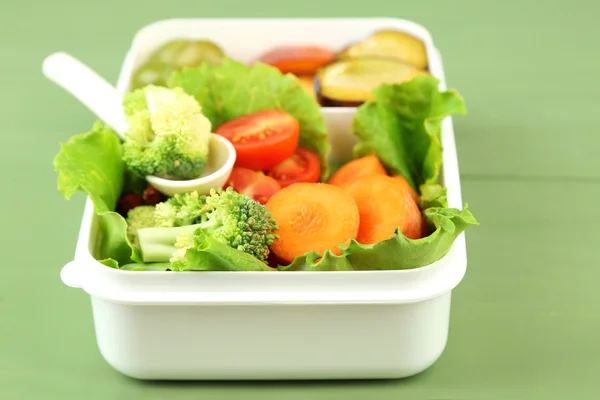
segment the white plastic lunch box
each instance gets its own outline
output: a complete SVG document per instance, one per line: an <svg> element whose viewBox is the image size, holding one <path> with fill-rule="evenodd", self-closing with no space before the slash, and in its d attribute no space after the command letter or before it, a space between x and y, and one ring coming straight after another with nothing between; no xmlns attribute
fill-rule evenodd
<svg viewBox="0 0 600 400"><path fill-rule="evenodd" d="M98 263L92 256L96 245L97 225L92 202L87 198L74 259L61 270L61 278L66 285L82 289L90 295L98 347L108 364L125 375L141 379L192 380L343 379L400 378L420 373L436 362L447 344L452 290L460 283L466 271L466 248L464 231L456 240L449 253L436 263L414 270L337 272L137 272L116 270ZM340 49L352 42L364 39L376 30L388 28L401 30L416 36L426 44L431 73L445 86L442 61L428 31L415 23L399 19L174 19L155 22L138 32L126 57L118 83L120 91L127 91L132 73L159 45L176 38L206 38L220 44L228 55L241 61L250 61L263 51L278 45L315 43ZM333 146L332 159L349 159L355 139L350 128L355 108L322 108ZM450 207L462 208L459 173L451 118L446 118L442 128L443 161L443 182L447 187Z"/></svg>

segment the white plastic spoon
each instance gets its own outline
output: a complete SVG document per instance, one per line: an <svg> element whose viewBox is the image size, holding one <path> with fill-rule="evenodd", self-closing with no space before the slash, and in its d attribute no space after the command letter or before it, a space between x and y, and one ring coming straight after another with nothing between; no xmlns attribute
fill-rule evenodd
<svg viewBox="0 0 600 400"><path fill-rule="evenodd" d="M75 97L101 120L113 129L123 140L127 131L128 126L122 105L122 94L102 77L78 60L64 52L58 52L49 56L44 60L42 68L45 76ZM145 177L152 187L169 196L179 193L190 192L196 190L200 194L208 194L211 188L219 189L224 185L231 174L236 158L236 153L232 144L226 138L212 133L209 151L209 160L201 176L191 180L172 180L151 176Z"/></svg>

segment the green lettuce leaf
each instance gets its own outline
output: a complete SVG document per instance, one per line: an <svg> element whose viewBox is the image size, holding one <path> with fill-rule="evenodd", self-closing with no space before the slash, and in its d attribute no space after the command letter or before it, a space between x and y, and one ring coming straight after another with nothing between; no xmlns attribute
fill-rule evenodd
<svg viewBox="0 0 600 400"><path fill-rule="evenodd" d="M424 213L426 222L432 225L434 230L429 236L415 240L410 239L400 233L389 239L375 244L363 245L353 240L346 246L341 246L343 255L337 256L328 251L320 260L317 253L309 253L301 257L297 257L290 265L278 267L279 271L335 271L394 270L413 269L428 265L443 258L451 248L456 238L469 226L479 224L466 205L462 211L454 208L430 207Z"/></svg>
<svg viewBox="0 0 600 400"><path fill-rule="evenodd" d="M145 263L139 262L137 263L132 263L126 264L120 267L121 270L136 271L156 271L161 272L168 271L172 271L172 267L171 263L167 262L163 263Z"/></svg>
<svg viewBox="0 0 600 400"><path fill-rule="evenodd" d="M120 268L124 270L139 271L173 271L177 272L182 271L275 271L275 270L251 255L231 247L204 234L195 235L193 245L185 249L183 256L172 262L162 262L144 263L140 262L127 264Z"/></svg>
<svg viewBox="0 0 600 400"><path fill-rule="evenodd" d="M353 129L359 140L354 148L354 156L358 157L375 153L390 173L403 175L416 191L423 184L437 184L442 163L441 123L444 118L453 114L466 114L466 110L462 97L454 90L440 92L438 79L428 76L417 76L413 80L400 84L383 84L374 90L374 100L365 103L358 107L353 123Z"/></svg>
<svg viewBox="0 0 600 400"><path fill-rule="evenodd" d="M447 188L444 187L438 184L425 184L420 186L420 195L418 205L421 210L425 210L431 207L440 207L444 208L448 207L447 192Z"/></svg>
<svg viewBox="0 0 600 400"><path fill-rule="evenodd" d="M194 96L201 105L203 114L209 119L215 128L231 119L254 112L273 108L286 111L298 120L301 128L299 145L312 150L319 155L321 163L321 180L325 180L329 175L328 156L331 150L331 146L328 140L326 126L318 105L311 96L304 91L299 82L298 78L290 74L283 74L275 68L265 64L257 63L250 66L227 58L219 65L204 63L197 67L174 72L169 83L170 87L181 87L189 94Z"/></svg>
<svg viewBox="0 0 600 400"><path fill-rule="evenodd" d="M94 251L96 258L105 265L115 268L120 264L142 260L129 242L126 234L127 226L125 219L119 214L113 211L119 198L127 176L124 164L121 158L121 143L119 138L113 130L97 121L89 132L75 135L62 145L54 160L54 169L58 172L57 187L60 193L68 200L77 192L82 192L88 195L92 202L98 217L99 229L98 237L96 241L98 247Z"/></svg>
<svg viewBox="0 0 600 400"><path fill-rule="evenodd" d="M275 271L266 264L249 254L231 247L209 236L202 234L196 234L194 238L194 245L186 250L184 255L181 260L174 261L171 268L175 271Z"/></svg>
<svg viewBox="0 0 600 400"><path fill-rule="evenodd" d="M329 250L327 250L322 257L316 252L309 252L302 256L298 257L290 264L286 266L281 266L277 269L281 271L353 271L355 269L346 256L336 256Z"/></svg>
<svg viewBox="0 0 600 400"><path fill-rule="evenodd" d="M102 264L111 268L118 269L119 269L119 263L115 260L111 258L106 258L99 261Z"/></svg>

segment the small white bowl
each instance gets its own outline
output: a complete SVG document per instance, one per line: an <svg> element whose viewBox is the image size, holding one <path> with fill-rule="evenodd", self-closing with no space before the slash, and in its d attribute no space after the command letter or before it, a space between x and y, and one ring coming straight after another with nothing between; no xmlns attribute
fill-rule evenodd
<svg viewBox="0 0 600 400"><path fill-rule="evenodd" d="M166 179L154 176L147 176L146 178L150 185L162 193L168 196L172 196L177 193L183 193L196 191L201 195L209 194L211 189L219 189L225 184L231 173L236 160L236 153L235 149L229 140L217 134L211 134L209 153L209 160L201 176L195 179L178 181Z"/></svg>

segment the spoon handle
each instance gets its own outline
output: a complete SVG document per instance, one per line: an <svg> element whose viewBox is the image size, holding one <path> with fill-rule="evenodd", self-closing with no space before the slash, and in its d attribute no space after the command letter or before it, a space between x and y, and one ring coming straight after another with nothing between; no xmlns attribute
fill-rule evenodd
<svg viewBox="0 0 600 400"><path fill-rule="evenodd" d="M44 60L42 68L45 76L60 86L76 98L106 124L111 127L123 138L128 126L122 105L122 96L116 89L103 78L84 64L68 54L63 52L57 52L49 56Z"/></svg>

